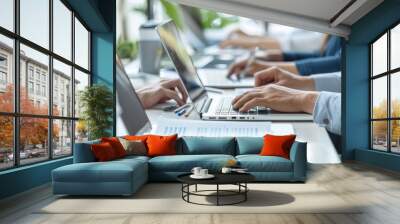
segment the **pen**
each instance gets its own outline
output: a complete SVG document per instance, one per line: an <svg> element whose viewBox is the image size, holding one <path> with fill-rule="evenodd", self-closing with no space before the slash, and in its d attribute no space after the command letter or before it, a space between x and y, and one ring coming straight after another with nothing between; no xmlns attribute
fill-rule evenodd
<svg viewBox="0 0 400 224"><path fill-rule="evenodd" d="M237 76L237 81L240 81L241 77L245 77L247 75L246 73L251 64L255 61L256 57L256 52L258 51L258 47L256 47L250 51L250 54L245 66L241 73Z"/></svg>
<svg viewBox="0 0 400 224"><path fill-rule="evenodd" d="M182 110L177 112L176 114L179 116L183 115L186 111L186 109L182 109Z"/></svg>
<svg viewBox="0 0 400 224"><path fill-rule="evenodd" d="M194 109L194 106L193 106L183 115L186 117L188 117Z"/></svg>
<svg viewBox="0 0 400 224"><path fill-rule="evenodd" d="M175 109L174 112L176 113L186 108L192 104L186 104L184 105L183 105Z"/></svg>

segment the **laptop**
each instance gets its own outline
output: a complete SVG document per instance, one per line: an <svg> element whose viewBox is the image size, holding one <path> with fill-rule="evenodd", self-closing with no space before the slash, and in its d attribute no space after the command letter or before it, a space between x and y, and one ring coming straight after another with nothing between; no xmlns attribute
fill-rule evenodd
<svg viewBox="0 0 400 224"><path fill-rule="evenodd" d="M178 134L178 136L193 136L216 137L259 137L263 136L267 133L276 134L283 134L281 133L293 134L294 130L292 124L271 124L271 122L262 122L248 124L251 122L236 122L234 126L231 122L225 121L216 122L197 120L178 119L163 117L152 123L148 117L144 108L135 90L118 57L117 56L116 71L116 132L117 136L144 134L152 134L165 135Z"/></svg>
<svg viewBox="0 0 400 224"><path fill-rule="evenodd" d="M303 120L312 120L312 116L305 114L283 113L279 113L272 111L268 108L262 107L256 107L245 113L241 113L233 109L231 102L235 96L223 96L219 95L215 96L210 96L207 92L203 83L199 76L190 56L187 52L182 42L177 28L173 21L169 21L156 27L156 29L160 37L161 42L167 54L173 63L178 74L182 81L195 108L202 120L280 120L284 121ZM220 74L220 76L224 76L224 74Z"/></svg>

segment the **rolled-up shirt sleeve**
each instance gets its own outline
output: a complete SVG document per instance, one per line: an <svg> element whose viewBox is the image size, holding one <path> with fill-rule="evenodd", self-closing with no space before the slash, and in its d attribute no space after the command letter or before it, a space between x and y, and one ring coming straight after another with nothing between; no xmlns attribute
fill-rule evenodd
<svg viewBox="0 0 400 224"><path fill-rule="evenodd" d="M328 56L317 58L312 58L300 60L297 60L295 63L300 75L304 75L305 76L313 74L322 73L327 73L340 71L341 67L341 57L339 53L338 55L332 56Z"/></svg>
<svg viewBox="0 0 400 224"><path fill-rule="evenodd" d="M321 53L317 52L306 53L298 52L283 52L283 61L292 61L305 59L312 58L320 57L322 56Z"/></svg>
<svg viewBox="0 0 400 224"><path fill-rule="evenodd" d="M329 131L335 134L341 135L341 93L325 92L324 91L319 94L314 108L313 115L314 122L324 127Z"/></svg>
<svg viewBox="0 0 400 224"><path fill-rule="evenodd" d="M341 72L335 72L333 73L326 73L313 75L309 76L314 80L315 86L315 90L318 91L337 92L341 93Z"/></svg>

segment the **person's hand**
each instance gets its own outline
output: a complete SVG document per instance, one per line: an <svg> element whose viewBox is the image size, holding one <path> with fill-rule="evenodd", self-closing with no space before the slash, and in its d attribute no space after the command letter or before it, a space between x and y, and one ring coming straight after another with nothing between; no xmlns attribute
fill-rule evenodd
<svg viewBox="0 0 400 224"><path fill-rule="evenodd" d="M238 36L240 37L229 38L231 39L226 39L220 42L219 47L222 48L234 47L235 48L241 48L250 49L256 47L259 43L255 38L246 36Z"/></svg>
<svg viewBox="0 0 400 224"><path fill-rule="evenodd" d="M242 112L246 112L253 108L257 106L261 106L265 107L270 108L277 111L284 112L301 112L312 113L318 96L318 92L297 90L273 84L271 84L266 86L253 88L253 89L239 96L235 97L232 102L233 108Z"/></svg>
<svg viewBox="0 0 400 224"><path fill-rule="evenodd" d="M291 88L302 90L315 91L315 84L313 79L309 77L301 76L292 73L277 67L272 67L267 69L260 71L254 74L255 78L255 86L257 87L270 84L275 84Z"/></svg>
<svg viewBox="0 0 400 224"><path fill-rule="evenodd" d="M262 70L268 69L273 67L277 67L290 72L294 74L298 74L298 70L295 64L291 62L269 62L256 59L249 63L248 62L249 59L243 59L231 64L231 65L228 70L227 77L230 78L235 77L239 77L242 73L247 76L253 76L258 72Z"/></svg>
<svg viewBox="0 0 400 224"><path fill-rule="evenodd" d="M278 49L268 49L270 50L265 50L258 53L256 54L257 58L262 60L269 61L283 61L283 54L282 50Z"/></svg>
<svg viewBox="0 0 400 224"><path fill-rule="evenodd" d="M257 72L264 69L269 68L269 66L259 60L254 60L250 63L248 65L248 59L243 59L238 61L231 64L228 70L227 77L230 78L234 77L238 77L243 73L248 76L252 76Z"/></svg>
<svg viewBox="0 0 400 224"><path fill-rule="evenodd" d="M250 35L246 33L242 30L239 28L233 30L228 34L226 39L231 39L237 37L250 37Z"/></svg>
<svg viewBox="0 0 400 224"><path fill-rule="evenodd" d="M180 106L185 104L187 100L188 96L186 91L180 79L174 79L170 80L162 80L157 84L137 91L143 106L147 109L152 107L159 103L162 103L172 99Z"/></svg>

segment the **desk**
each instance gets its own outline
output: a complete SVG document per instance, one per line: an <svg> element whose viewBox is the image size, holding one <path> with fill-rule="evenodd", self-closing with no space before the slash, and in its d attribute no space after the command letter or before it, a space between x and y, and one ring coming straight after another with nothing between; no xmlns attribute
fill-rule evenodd
<svg viewBox="0 0 400 224"><path fill-rule="evenodd" d="M306 141L308 144L307 148L308 150L307 159L309 163L320 164L331 164L340 163L340 156L337 152L325 129L312 122L284 122L292 124L296 135L297 135L297 140L302 141ZM159 122L165 119L183 119L188 122L200 120L199 116L194 112L191 113L189 117L180 117L176 116L173 112L166 112L158 108L146 110L147 115L152 122ZM151 75L138 75L140 76L131 77L131 81L136 90L142 87L159 81L159 77ZM232 94L233 90L223 90L228 94ZM273 122L278 124L283 122ZM239 121L232 121L235 122L241 122ZM261 120L256 122L262 122ZM218 121L212 121L215 122L220 122Z"/></svg>

